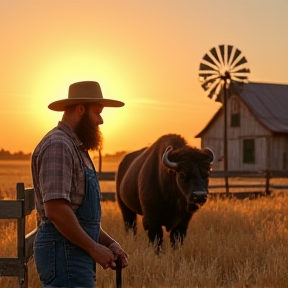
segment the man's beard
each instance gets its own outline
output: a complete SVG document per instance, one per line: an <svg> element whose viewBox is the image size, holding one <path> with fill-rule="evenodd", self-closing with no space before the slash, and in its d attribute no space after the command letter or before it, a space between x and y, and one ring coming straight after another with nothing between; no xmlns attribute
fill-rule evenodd
<svg viewBox="0 0 288 288"><path fill-rule="evenodd" d="M76 127L75 132L81 142L86 150L101 150L102 148L102 134L99 127L97 126L95 127L89 117L89 115L87 111L86 111L78 123Z"/></svg>

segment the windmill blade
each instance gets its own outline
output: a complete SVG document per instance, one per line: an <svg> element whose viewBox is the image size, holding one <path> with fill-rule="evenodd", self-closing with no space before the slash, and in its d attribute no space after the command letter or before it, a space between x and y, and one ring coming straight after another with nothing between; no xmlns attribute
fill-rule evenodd
<svg viewBox="0 0 288 288"><path fill-rule="evenodd" d="M221 66L220 61L219 63L219 58L218 60L212 55L210 51L208 51L207 54L213 62L216 67L217 65L217 69L219 70Z"/></svg>
<svg viewBox="0 0 288 288"><path fill-rule="evenodd" d="M207 75L203 74L199 75L199 76L204 78L205 80L203 81L214 79L220 78L220 76L217 72L217 74L205 74Z"/></svg>
<svg viewBox="0 0 288 288"><path fill-rule="evenodd" d="M205 70L200 70L199 72L199 76L204 76L202 77L206 76L205 77L210 74L213 75L219 75L219 72L215 70L209 70L211 71Z"/></svg>
<svg viewBox="0 0 288 288"><path fill-rule="evenodd" d="M208 97L212 99L214 95L217 88L221 82L221 80L219 79L217 80L215 80L211 85L209 88L208 95Z"/></svg>
<svg viewBox="0 0 288 288"><path fill-rule="evenodd" d="M241 60L236 63L235 62L235 67L237 65L238 66L244 64L248 63L247 62L247 58L246 60L245 56L244 56L240 59Z"/></svg>
<svg viewBox="0 0 288 288"><path fill-rule="evenodd" d="M218 50L219 48L218 56L222 67L225 66L224 55L224 45L219 45Z"/></svg>
<svg viewBox="0 0 288 288"><path fill-rule="evenodd" d="M202 87L205 91L209 89L214 82L218 80L215 80L220 77L215 75L214 75L209 77L208 77L204 80L202 85L201 85Z"/></svg>
<svg viewBox="0 0 288 288"><path fill-rule="evenodd" d="M248 78L248 74L247 73L235 72L237 73L232 73L231 76L231 78L236 77L244 77Z"/></svg>
<svg viewBox="0 0 288 288"><path fill-rule="evenodd" d="M219 50L219 46L215 47L215 48L217 55L218 58L217 58L220 64L220 65L219 69L220 68L224 66L223 60L220 49Z"/></svg>
<svg viewBox="0 0 288 288"><path fill-rule="evenodd" d="M216 70L218 70L213 68L213 67L208 66L208 65L201 62L200 65L199 70L204 71L211 71L211 72Z"/></svg>
<svg viewBox="0 0 288 288"><path fill-rule="evenodd" d="M228 67L230 64L230 60L232 60L231 55L232 57L232 52L233 46L232 45L228 45L227 48L227 62L226 63Z"/></svg>
<svg viewBox="0 0 288 288"><path fill-rule="evenodd" d="M232 65L231 64L235 56L236 50L237 49L232 46L230 57L227 65L228 67Z"/></svg>
<svg viewBox="0 0 288 288"><path fill-rule="evenodd" d="M226 62L226 58L225 60L226 56L225 49L225 45L219 45L219 49L221 54L221 56L224 62L225 65Z"/></svg>
<svg viewBox="0 0 288 288"><path fill-rule="evenodd" d="M206 91L209 90L212 84L214 83L214 81L210 81L210 82L203 83L201 86L205 92ZM211 85L209 85L210 83Z"/></svg>
<svg viewBox="0 0 288 288"><path fill-rule="evenodd" d="M205 74L207 75L201 74L203 75L198 76L201 77L202 81L200 82L204 82L203 83L207 81L211 81L209 80L220 78L220 76L215 74L214 75L212 74Z"/></svg>
<svg viewBox="0 0 288 288"><path fill-rule="evenodd" d="M220 82L220 79L216 80L210 85L208 93L207 93L209 98L213 98L212 97L214 93L216 88Z"/></svg>
<svg viewBox="0 0 288 288"><path fill-rule="evenodd" d="M248 83L248 79L247 76L234 76L233 74L233 77L231 77L232 80L237 82L244 83Z"/></svg>
<svg viewBox="0 0 288 288"><path fill-rule="evenodd" d="M223 84L221 80L219 84L216 88L214 94L215 97L216 95L215 100L216 102L220 102L223 103L223 99L224 99L223 95L222 91L223 93Z"/></svg>
<svg viewBox="0 0 288 288"><path fill-rule="evenodd" d="M239 72L231 74L231 78L236 77L244 77L248 78L248 74L246 73L237 73Z"/></svg>
<svg viewBox="0 0 288 288"><path fill-rule="evenodd" d="M239 66L238 66L230 70L232 71L229 72L234 73L250 73L250 71L248 67L247 69L247 65L241 65Z"/></svg>
<svg viewBox="0 0 288 288"><path fill-rule="evenodd" d="M220 64L213 56L213 55L208 52L208 53L205 54L202 60L202 64L203 63L209 66L214 67L215 70L219 70Z"/></svg>
<svg viewBox="0 0 288 288"><path fill-rule="evenodd" d="M232 67L239 56L240 56L241 52L239 49L236 49L233 56L231 61L229 65L230 66Z"/></svg>
<svg viewBox="0 0 288 288"><path fill-rule="evenodd" d="M208 53L210 53L213 58L215 59L215 63L219 64L217 66L219 69L221 66L221 65L218 55L216 48L215 47L211 49Z"/></svg>
<svg viewBox="0 0 288 288"><path fill-rule="evenodd" d="M204 60L210 63L214 64L214 61L210 58L208 54L206 53L203 58L203 60Z"/></svg>
<svg viewBox="0 0 288 288"><path fill-rule="evenodd" d="M199 81L203 83L204 82L208 80L206 79L211 79L212 76L214 79L218 77L219 77L219 73L216 71L212 71L212 73L209 72L211 71L200 71L199 74Z"/></svg>
<svg viewBox="0 0 288 288"><path fill-rule="evenodd" d="M205 54L202 60L202 61L208 65L213 65L213 68L214 66L216 70L218 70L220 66L219 60L218 62L217 59L209 52Z"/></svg>
<svg viewBox="0 0 288 288"><path fill-rule="evenodd" d="M204 60L202 60L202 62L200 64L199 70L206 70L217 71L219 70L218 67L211 63L207 62Z"/></svg>
<svg viewBox="0 0 288 288"><path fill-rule="evenodd" d="M243 57L239 59L239 58L232 64L231 65L231 69L235 68L234 67L244 64L248 63L247 62L247 61L244 55Z"/></svg>

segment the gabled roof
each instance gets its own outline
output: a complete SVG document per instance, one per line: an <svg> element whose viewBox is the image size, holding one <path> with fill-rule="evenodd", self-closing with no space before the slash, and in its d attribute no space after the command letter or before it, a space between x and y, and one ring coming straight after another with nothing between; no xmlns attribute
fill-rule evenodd
<svg viewBox="0 0 288 288"><path fill-rule="evenodd" d="M269 130L274 133L288 133L288 85L279 84L259 83L251 82L242 86L234 83L230 86L232 91L240 97L250 110L253 115ZM207 130L214 121L221 113L223 108L221 107L216 113L206 126L195 138L200 137L203 132Z"/></svg>

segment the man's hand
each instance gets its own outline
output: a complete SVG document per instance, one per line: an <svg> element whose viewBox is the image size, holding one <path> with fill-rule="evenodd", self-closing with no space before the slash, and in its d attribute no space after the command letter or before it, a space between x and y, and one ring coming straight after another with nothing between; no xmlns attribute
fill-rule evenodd
<svg viewBox="0 0 288 288"><path fill-rule="evenodd" d="M110 244L109 248L113 253L116 258L115 257L115 261L119 256L120 260L121 258L122 268L124 268L128 266L128 256L127 254L120 245L120 244L116 242L112 242L114 243ZM116 264L115 267L116 269Z"/></svg>
<svg viewBox="0 0 288 288"><path fill-rule="evenodd" d="M93 259L105 269L111 268L112 269L116 269L116 263L114 262L116 259L116 258L112 251L108 248L107 247L97 243L95 245L95 250L91 253L90 254Z"/></svg>
<svg viewBox="0 0 288 288"><path fill-rule="evenodd" d="M84 250L93 258L95 262L99 263L104 269L111 267L112 269L116 268L115 260L115 256L113 252L105 246L97 243L84 231L69 204L66 200L62 199L57 199L55 200L51 200L44 203L46 215L51 221L55 226L58 231L67 239Z"/></svg>

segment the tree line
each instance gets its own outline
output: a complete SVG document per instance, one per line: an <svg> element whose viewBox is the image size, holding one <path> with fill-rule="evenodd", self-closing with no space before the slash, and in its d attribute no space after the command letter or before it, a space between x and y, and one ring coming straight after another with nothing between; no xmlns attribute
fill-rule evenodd
<svg viewBox="0 0 288 288"><path fill-rule="evenodd" d="M24 152L20 151L13 153L7 150L1 149L0 152L0 160L30 160L31 158L31 153L29 153L25 154ZM108 160L109 158L113 159L117 158L118 159L125 157L123 156L128 152L124 151L119 151L114 154L107 154L103 155L104 158ZM94 157L94 158L98 158L98 155Z"/></svg>
<svg viewBox="0 0 288 288"><path fill-rule="evenodd" d="M24 152L20 151L13 153L12 153L9 151L2 149L0 151L0 160L30 160L31 156L31 153L25 154Z"/></svg>

